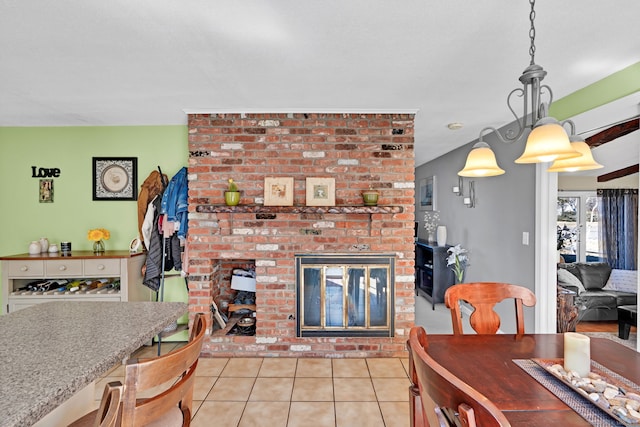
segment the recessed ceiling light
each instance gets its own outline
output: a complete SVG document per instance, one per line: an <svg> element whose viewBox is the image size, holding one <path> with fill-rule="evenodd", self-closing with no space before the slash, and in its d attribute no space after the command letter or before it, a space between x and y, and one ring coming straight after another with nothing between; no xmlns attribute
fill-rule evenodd
<svg viewBox="0 0 640 427"><path fill-rule="evenodd" d="M458 122L452 122L454 123L450 123L447 125L448 129L453 130L458 130L462 128L463 126L463 124Z"/></svg>

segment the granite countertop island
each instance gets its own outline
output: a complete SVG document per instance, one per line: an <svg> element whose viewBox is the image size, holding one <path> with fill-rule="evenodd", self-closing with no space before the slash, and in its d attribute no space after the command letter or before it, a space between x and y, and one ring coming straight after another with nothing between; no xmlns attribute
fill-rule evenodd
<svg viewBox="0 0 640 427"><path fill-rule="evenodd" d="M0 317L0 359L2 381L0 385L0 426L29 426L33 424L116 365L129 357L135 350L150 342L152 338L187 312L187 304L178 302L102 302L56 301L35 305Z"/></svg>

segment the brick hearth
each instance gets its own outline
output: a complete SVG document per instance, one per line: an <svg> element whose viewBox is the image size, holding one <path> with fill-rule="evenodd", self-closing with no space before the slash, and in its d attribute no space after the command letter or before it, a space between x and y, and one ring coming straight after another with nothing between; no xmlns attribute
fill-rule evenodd
<svg viewBox="0 0 640 427"><path fill-rule="evenodd" d="M189 256L189 309L191 313L209 310L211 302L231 298L230 281L231 269L255 264L256 269L256 336L211 336L202 351L213 356L361 357L397 356L405 353L404 347L408 332L414 321L414 187L413 114L299 114L189 114L189 235L187 245ZM393 338L348 337L326 338L296 337L295 253L392 253L396 255L395 276L395 329ZM294 207L262 207L264 177L294 177ZM305 207L305 181L306 177L334 177L336 182L336 207ZM243 193L239 207L225 207L223 195L229 178L233 178ZM360 192L371 187L381 192L378 207L363 207Z"/></svg>

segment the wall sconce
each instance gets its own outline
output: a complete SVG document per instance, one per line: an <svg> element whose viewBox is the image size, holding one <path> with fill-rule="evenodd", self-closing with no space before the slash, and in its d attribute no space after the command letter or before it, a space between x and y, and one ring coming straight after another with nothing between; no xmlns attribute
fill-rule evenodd
<svg viewBox="0 0 640 427"><path fill-rule="evenodd" d="M470 180L469 185L469 193L468 197L464 197L463 200L464 205L465 205L469 208L474 208L475 206L475 182Z"/></svg>
<svg viewBox="0 0 640 427"><path fill-rule="evenodd" d="M453 187L452 188L453 193L459 196L462 196L463 194L463 178L464 177L460 176L458 178L458 185Z"/></svg>

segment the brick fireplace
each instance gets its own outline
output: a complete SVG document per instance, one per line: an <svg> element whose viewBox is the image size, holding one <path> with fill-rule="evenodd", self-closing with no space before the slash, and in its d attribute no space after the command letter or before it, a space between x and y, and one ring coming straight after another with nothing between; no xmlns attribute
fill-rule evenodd
<svg viewBox="0 0 640 427"><path fill-rule="evenodd" d="M189 114L189 233L187 245L189 256L189 309L191 313L208 312L212 301L218 303L232 298L230 280L232 269L256 266L256 336L227 336L213 331L203 347L203 354L215 356L350 357L385 357L405 354L405 342L414 320L414 187L413 115L409 114ZM393 323L392 337L350 336L298 336L296 297L296 253L364 255L393 254L395 262L392 302ZM283 207L263 205L264 177L294 177L294 205ZM305 206L305 181L307 177L335 177L335 207ZM223 203L228 178L233 178L242 192L240 205L230 208ZM363 206L360 192L373 187L381 192L378 206Z"/></svg>

